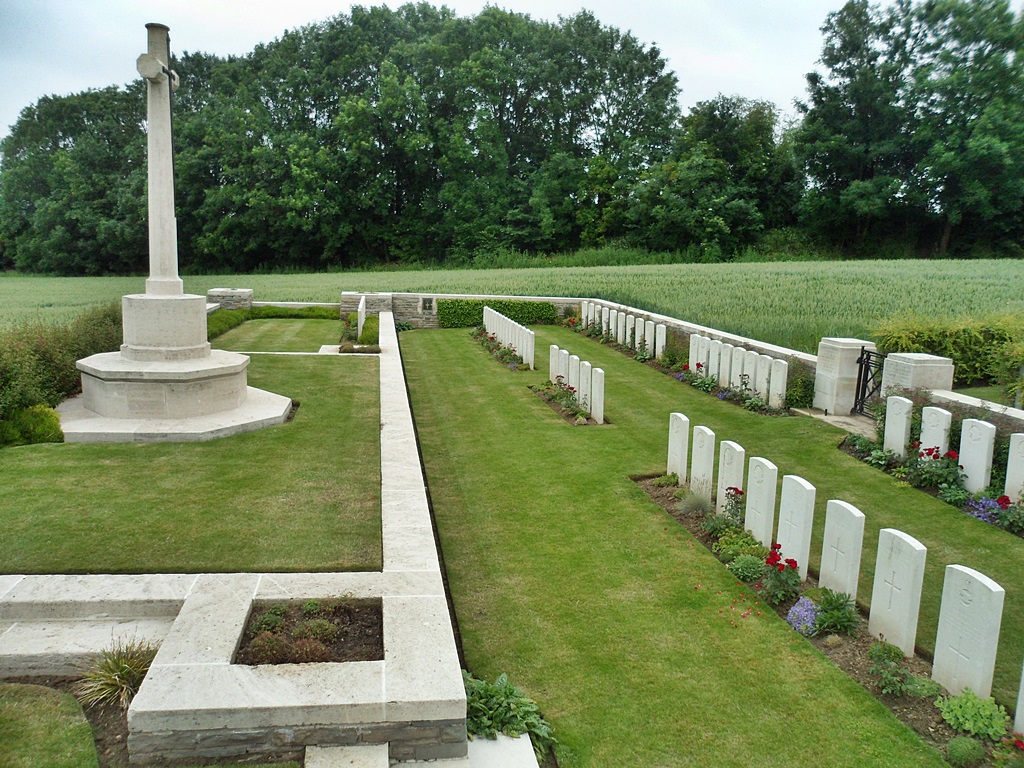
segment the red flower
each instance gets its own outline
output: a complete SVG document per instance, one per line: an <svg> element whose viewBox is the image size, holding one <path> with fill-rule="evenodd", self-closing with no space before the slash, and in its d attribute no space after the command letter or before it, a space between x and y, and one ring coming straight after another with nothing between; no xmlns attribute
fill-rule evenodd
<svg viewBox="0 0 1024 768"><path fill-rule="evenodd" d="M690 370L690 366L688 364L684 364L682 368L683 371L685 372Z"/></svg>
<svg viewBox="0 0 1024 768"><path fill-rule="evenodd" d="M702 369L703 368L703 364L701 363L696 363L696 368L698 371Z"/></svg>
<svg viewBox="0 0 1024 768"><path fill-rule="evenodd" d="M1007 509L1011 505L1012 501L1007 495L1003 495L996 500L998 505L1003 509Z"/></svg>
<svg viewBox="0 0 1024 768"><path fill-rule="evenodd" d="M1020 739L1018 739L1014 741L1014 746L1019 750L1024 750L1024 742Z"/></svg>
<svg viewBox="0 0 1024 768"><path fill-rule="evenodd" d="M958 460L958 452L954 450L949 450L944 454L943 458L954 460Z"/></svg>
<svg viewBox="0 0 1024 768"><path fill-rule="evenodd" d="M785 561L786 565L793 569L798 569L798 564L796 560L788 557Z"/></svg>
<svg viewBox="0 0 1024 768"><path fill-rule="evenodd" d="M912 441L908 446L912 449L916 449L920 447L920 441Z"/></svg>
<svg viewBox="0 0 1024 768"><path fill-rule="evenodd" d="M779 572L784 572L787 566L783 563L779 563L775 566Z"/></svg>
<svg viewBox="0 0 1024 768"><path fill-rule="evenodd" d="M776 542L771 545L771 549L774 550L781 550L781 544Z"/></svg>

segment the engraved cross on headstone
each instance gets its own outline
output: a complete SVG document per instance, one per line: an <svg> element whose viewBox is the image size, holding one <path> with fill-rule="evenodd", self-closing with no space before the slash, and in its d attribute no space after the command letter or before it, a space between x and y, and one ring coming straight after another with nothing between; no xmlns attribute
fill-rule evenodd
<svg viewBox="0 0 1024 768"><path fill-rule="evenodd" d="M176 223L174 211L173 162L171 139L170 93L178 87L178 76L170 68L169 28L164 25L152 23L146 25L148 36L148 51L137 58L137 70L147 81L147 140L148 174L149 251L150 275L146 283L146 294L182 295L184 286L178 276Z"/></svg>
<svg viewBox="0 0 1024 768"><path fill-rule="evenodd" d="M970 662L970 657L960 649L963 644L963 635L957 634L957 642L949 646L950 651L956 656L952 672L952 677L954 681L959 681L959 672L961 661L966 662Z"/></svg>
<svg viewBox="0 0 1024 768"><path fill-rule="evenodd" d="M837 537L834 543L830 545L830 547L834 553L833 570L838 572L840 557L844 557L848 554L840 549L840 545L841 537Z"/></svg>
<svg viewBox="0 0 1024 768"><path fill-rule="evenodd" d="M903 591L902 589L895 584L896 578L896 573L894 569L891 578L883 579L883 583L890 588L889 589L888 608L892 609L894 595Z"/></svg>

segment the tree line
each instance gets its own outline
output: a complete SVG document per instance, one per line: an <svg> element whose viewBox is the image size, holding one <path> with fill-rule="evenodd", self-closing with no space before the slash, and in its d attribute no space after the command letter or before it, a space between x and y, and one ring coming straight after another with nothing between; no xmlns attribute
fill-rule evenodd
<svg viewBox="0 0 1024 768"><path fill-rule="evenodd" d="M426 3L365 8L292 31L240 58L185 52L172 63L182 80L173 102L180 261L185 272L347 268L396 263L471 263L476 257L506 250L540 254L608 244L687 253L691 259L725 260L780 233L856 256L894 250L902 255L1019 255L1024 225L1024 23L1003 0L900 0L886 7L853 0L825 20L820 68L808 75L807 97L794 124L785 124L772 103L723 94L680 114L680 85L658 50L584 12L551 23L491 7L468 19ZM0 268L70 275L145 272L147 262L144 81L39 101L25 109L0 148Z"/></svg>

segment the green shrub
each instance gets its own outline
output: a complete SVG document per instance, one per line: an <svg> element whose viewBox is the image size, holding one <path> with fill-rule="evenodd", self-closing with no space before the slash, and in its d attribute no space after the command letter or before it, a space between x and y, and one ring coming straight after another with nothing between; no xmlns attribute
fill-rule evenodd
<svg viewBox="0 0 1024 768"><path fill-rule="evenodd" d="M555 305L549 302L521 301L499 299L489 300L463 299L438 299L437 304L437 312L439 327L444 328L474 327L483 324L483 308L488 306L512 320L523 325L554 324L558 322L558 314Z"/></svg>
<svg viewBox="0 0 1024 768"><path fill-rule="evenodd" d="M947 760L951 765L968 768L976 765L984 759L986 753L983 745L978 740L963 736L959 736L951 739L946 748Z"/></svg>
<svg viewBox="0 0 1024 768"><path fill-rule="evenodd" d="M117 703L125 712L142 683L156 653L156 649L143 641L134 639L123 643L116 641L110 649L103 650L98 658L88 667L83 678L74 686L74 693L84 705Z"/></svg>
<svg viewBox="0 0 1024 768"><path fill-rule="evenodd" d="M0 420L0 447L42 443L64 442L64 437L60 424L60 418L56 411L44 405L37 405L15 411L8 419Z"/></svg>
<svg viewBox="0 0 1024 768"><path fill-rule="evenodd" d="M868 658L872 661L870 672L878 677L880 688L883 694L899 696L907 692L908 684L911 676L909 670L903 663L904 659L902 649L892 644L882 641L873 644L868 652Z"/></svg>
<svg viewBox="0 0 1024 768"><path fill-rule="evenodd" d="M727 568L734 576L742 581L749 583L757 581L765 574L766 570L764 559L750 554L741 554L727 564Z"/></svg>
<svg viewBox="0 0 1024 768"><path fill-rule="evenodd" d="M557 743L550 726L541 715L535 702L526 696L508 681L507 675L501 674L493 684L475 678L464 670L463 675L467 698L467 710L466 727L469 735L493 739L500 733L512 737L528 733L538 758Z"/></svg>
<svg viewBox="0 0 1024 768"><path fill-rule="evenodd" d="M940 710L943 718L954 730L965 732L975 736L982 736L998 742L1005 735L1010 721L1005 709L992 698L981 699L969 689L965 689L962 693L956 696L940 697L934 702Z"/></svg>
<svg viewBox="0 0 1024 768"><path fill-rule="evenodd" d="M859 622L859 618L854 600L845 593L839 592L824 588L816 601L819 607L815 628L817 633L854 634Z"/></svg>
<svg viewBox="0 0 1024 768"><path fill-rule="evenodd" d="M656 487L677 487L679 484L679 479L677 473L672 473L652 479L652 484Z"/></svg>
<svg viewBox="0 0 1024 768"><path fill-rule="evenodd" d="M248 655L252 664L266 664L279 663L280 659L290 652L290 644L284 635L267 631L263 631L256 635L248 646Z"/></svg>
<svg viewBox="0 0 1024 768"><path fill-rule="evenodd" d="M279 633L284 629L285 623L284 615L268 610L261 614L253 623L253 631L257 633Z"/></svg>
<svg viewBox="0 0 1024 768"><path fill-rule="evenodd" d="M230 330L241 325L249 319L250 310L229 310L219 309L207 316L207 340L211 341Z"/></svg>
<svg viewBox="0 0 1024 768"><path fill-rule="evenodd" d="M785 403L786 408L804 408L813 406L815 382L815 374L808 365L798 360L790 359L788 363L787 386L786 390Z"/></svg>
<svg viewBox="0 0 1024 768"><path fill-rule="evenodd" d="M289 660L293 663L317 663L330 661L332 655L330 649L321 641L308 637L295 640L292 644L289 655Z"/></svg>
<svg viewBox="0 0 1024 768"><path fill-rule="evenodd" d="M752 555L758 558L763 562L769 552L768 548L763 545L748 531L737 528L733 528L722 535L712 546L712 550L723 562L728 563L742 555Z"/></svg>
<svg viewBox="0 0 1024 768"><path fill-rule="evenodd" d="M365 317L362 333L357 340L360 345L375 345L379 344L379 317L376 315Z"/></svg>

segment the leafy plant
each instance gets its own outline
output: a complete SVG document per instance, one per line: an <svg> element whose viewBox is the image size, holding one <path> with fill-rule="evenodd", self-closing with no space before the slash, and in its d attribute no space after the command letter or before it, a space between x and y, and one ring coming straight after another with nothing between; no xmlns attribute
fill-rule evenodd
<svg viewBox="0 0 1024 768"><path fill-rule="evenodd" d="M540 713L537 704L509 682L506 674L500 674L493 684L474 677L464 670L463 675L467 698L467 732L471 737L478 736L493 739L500 733L512 737L528 733L538 758L557 743L550 726Z"/></svg>
<svg viewBox="0 0 1024 768"><path fill-rule="evenodd" d="M737 525L742 525L743 521L742 499L744 492L739 487L728 487L725 491L725 500L723 506L722 513Z"/></svg>
<svg viewBox="0 0 1024 768"><path fill-rule="evenodd" d="M981 762L985 756L984 746L978 740L964 736L960 736L952 738L946 748L947 761L954 766L968 768Z"/></svg>
<svg viewBox="0 0 1024 768"><path fill-rule="evenodd" d="M156 654L156 648L138 638L123 642L115 641L111 648L103 650L98 658L87 669L82 679L75 684L74 693L84 705L116 704L126 711L141 685Z"/></svg>
<svg viewBox="0 0 1024 768"><path fill-rule="evenodd" d="M334 642L340 633L340 627L326 619L309 619L296 625L292 633L293 637L297 639L307 638L317 640L323 643L328 644Z"/></svg>
<svg viewBox="0 0 1024 768"><path fill-rule="evenodd" d="M770 605L778 605L799 595L800 581L797 561L791 558L782 558L781 544L773 543L765 562L767 570L762 582L763 599Z"/></svg>
<svg viewBox="0 0 1024 768"><path fill-rule="evenodd" d="M730 533L737 532L742 530L731 518L725 515L717 514L707 514L706 518L701 524L702 529L716 542L711 546L713 547L725 536ZM716 552L725 563L736 555L733 555L727 559L722 556L720 552Z"/></svg>
<svg viewBox="0 0 1024 768"><path fill-rule="evenodd" d="M873 644L868 652L868 657L872 662L870 672L878 677L880 688L883 694L900 696L906 693L911 675L908 668L902 663L904 659L902 650L896 646L887 642L881 641Z"/></svg>
<svg viewBox="0 0 1024 768"><path fill-rule="evenodd" d="M727 564L727 567L732 574L742 581L750 583L755 581L762 577L766 571L766 566L764 560L756 555L746 554L741 554Z"/></svg>
<svg viewBox="0 0 1024 768"><path fill-rule="evenodd" d="M994 741L1000 741L1006 733L1010 721L1005 709L994 701L993 697L982 699L968 688L957 696L939 697L935 702L941 713L944 720L955 730L989 738Z"/></svg>
<svg viewBox="0 0 1024 768"><path fill-rule="evenodd" d="M656 487L675 487L679 485L679 481L677 473L671 473L655 478L650 482Z"/></svg>
<svg viewBox="0 0 1024 768"><path fill-rule="evenodd" d="M728 516L722 515L715 516L729 521L730 527L712 546L712 551L719 556L720 561L728 563L742 555L753 555L763 560L768 555L768 551L750 532L738 527Z"/></svg>
<svg viewBox="0 0 1024 768"><path fill-rule="evenodd" d="M819 611L816 624L816 631L820 633L831 633L852 635L858 626L859 618L854 600L845 593L823 588L819 603Z"/></svg>

